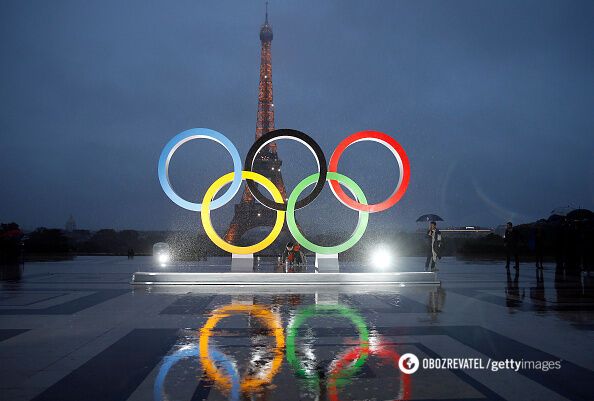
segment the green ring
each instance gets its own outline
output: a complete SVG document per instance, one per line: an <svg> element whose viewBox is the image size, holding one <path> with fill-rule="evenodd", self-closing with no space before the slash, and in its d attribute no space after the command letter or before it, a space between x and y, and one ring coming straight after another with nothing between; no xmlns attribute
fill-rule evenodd
<svg viewBox="0 0 594 401"><path fill-rule="evenodd" d="M360 240L364 233L368 224L369 212L363 211L359 211L359 216L357 225L351 237L343 243L338 245L329 247L317 245L306 239L299 230L295 218L295 206L299 196L307 187L318 181L319 173L315 173L302 180L295 188L290 195L287 202L286 219L289 230L296 241L305 248L313 252L321 254L335 254L343 252L349 249L353 246ZM367 205L367 200L361 188L351 179L341 174L334 172L327 172L327 180L335 180L346 186L352 194L356 197L358 202Z"/></svg>
<svg viewBox="0 0 594 401"><path fill-rule="evenodd" d="M359 336L359 341L363 350L367 351L369 347L369 333L365 321L354 309L341 305L312 305L300 309L296 316L287 327L287 338L285 346L287 360L292 367L298 377L306 380L308 385L314 388L319 388L319 378L317 372L311 373L307 371L296 355L295 346L295 342L300 326L308 319L321 313L329 315L341 315L349 319L357 329ZM343 370L344 376L341 374L341 379L353 376L365 363L368 357L368 352L362 352L360 356L353 365Z"/></svg>

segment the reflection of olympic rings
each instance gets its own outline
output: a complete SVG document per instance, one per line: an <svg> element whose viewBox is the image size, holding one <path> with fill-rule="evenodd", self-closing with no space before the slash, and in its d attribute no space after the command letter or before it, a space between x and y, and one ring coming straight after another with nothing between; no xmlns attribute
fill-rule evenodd
<svg viewBox="0 0 594 401"><path fill-rule="evenodd" d="M199 348L191 344L191 346L184 346L174 353L165 357L155 380L153 394L154 392L154 401L159 401L163 400L164 383L170 369L178 362L182 359L190 357L195 357L199 355ZM239 400L239 375L232 361L216 348L211 346L209 350L210 358L219 363L228 373L231 378L231 383L230 400Z"/></svg>
<svg viewBox="0 0 594 401"><path fill-rule="evenodd" d="M232 387L228 377L221 374L216 366L213 362L209 348L209 340L213 330L220 320L228 317L237 313L247 313L263 322L273 333L276 343L273 353L274 355L269 371L258 377L249 377L242 380L239 387L243 391L255 390L263 385L271 382L273 378L278 372L282 363L283 355L283 350L285 343L283 329L279 317L273 312L263 306L253 305L227 305L213 311L211 316L200 330L200 359L207 375L215 382L226 388Z"/></svg>
<svg viewBox="0 0 594 401"><path fill-rule="evenodd" d="M235 254L250 254L258 252L273 243L280 233L283 225L285 215L285 211L277 211L277 215L274 227L267 237L259 243L249 246L242 247L229 244L217 235L210 221L210 211L209 207L211 200L222 187L227 183L235 179L235 172L231 172L221 177L214 182L207 191L204 197L202 205L204 206L201 211L201 219L205 232L212 242L221 248ZM249 171L242 171L241 175L243 179L252 180L263 185L273 196L275 200L282 202L282 195L275 185L265 177L257 173Z"/></svg>
<svg viewBox="0 0 594 401"><path fill-rule="evenodd" d="M333 364L333 368L330 373L327 385L329 398L330 401L338 401L338 381L347 379L342 373L346 367L359 360L362 354L378 356L393 363L394 367L398 370L398 363L400 356L396 351L381 345L377 347L371 347L364 349L360 347L356 347L345 353ZM401 373L400 375L401 385L400 391L397 400L409 400L411 393L411 376L407 374Z"/></svg>
<svg viewBox="0 0 594 401"><path fill-rule="evenodd" d="M209 353L210 359L214 361L216 364L220 364L228 373L231 378L231 384L230 395L229 400L235 401L239 400L240 396L240 376L234 364L227 355L220 351L216 347L211 345L209 348Z"/></svg>
<svg viewBox="0 0 594 401"><path fill-rule="evenodd" d="M302 143L314 154L318 167L319 174L314 188L310 194L301 200L296 202L294 209L299 209L309 204L319 195L323 188L326 180L327 169L325 156L319 145L308 135L300 131L289 129L278 129L267 133L261 136L252 146L247 154L244 166L244 171L252 171L255 158L264 146L277 139L291 139ZM287 210L287 205L282 202L275 202L262 195L255 182L248 180L247 185L254 198L268 208L276 210Z"/></svg>
<svg viewBox="0 0 594 401"><path fill-rule="evenodd" d="M222 249L231 253L246 254L258 252L272 243L280 235L285 209L288 213L287 222L291 232L306 249L319 253L334 253L343 252L353 246L363 235L367 222L367 214L385 210L395 205L405 193L410 179L410 166L407 155L401 145L393 138L383 133L375 131L362 131L349 136L339 144L333 153L328 167L323 153L320 147L310 136L297 130L283 129L269 132L260 137L254 144L249 151L244 164L245 171L241 171L241 162L236 148L225 136L215 131L203 128L197 128L182 132L167 143L160 156L158 168L159 178L162 188L170 199L183 208L194 211L200 211L205 231L211 240ZM204 197L202 204L186 201L174 192L170 184L168 172L170 159L179 146L193 139L209 139L222 144L232 156L234 168L233 172L218 179L210 187ZM400 174L394 192L385 200L379 203L368 205L364 194L354 182L346 177L337 173L339 159L345 150L354 143L367 140L377 142L389 148L398 161ZM247 179L247 187L255 198L266 207L277 211L276 223L270 234L260 243L246 247L238 247L227 243L218 236L210 223L210 210L218 208L229 202L239 190L243 179ZM359 211L359 221L356 229L351 238L341 245L330 247L320 247L303 238L295 224L289 224L289 219L294 223L294 211L303 207L312 202L320 193L326 180L330 181L330 187L337 198L349 208ZM252 171L257 155L264 147L275 139L291 139L303 143L315 155L318 166L318 173L308 177L300 183L290 195L286 205L277 188L267 178ZM305 188L315 182L315 186L310 194L299 201L298 197ZM271 193L273 200L265 197L259 190L257 184L261 184ZM232 183L220 198L213 200L218 191L228 182ZM355 197L355 201L345 193L340 184L344 184Z"/></svg>
<svg viewBox="0 0 594 401"><path fill-rule="evenodd" d="M198 356L199 352L197 347L193 346L185 346L171 355L165 356L161 365L157 376L155 380L153 391L154 397L154 401L159 401L163 399L163 392L164 382L167 375L169 371L176 363L182 359L192 356Z"/></svg>
<svg viewBox="0 0 594 401"><path fill-rule="evenodd" d="M322 315L339 315L348 318L353 324L357 330L359 337L359 344L357 349L366 350L369 346L369 333L365 322L361 316L353 309L342 305L313 305L301 309L287 328L287 337L286 354L287 360L294 370L298 377L304 379L314 388L318 388L320 380L317 373L306 368L302 362L297 358L295 346L296 339L299 327L307 320L315 316ZM364 364L367 357L367 352L361 352L353 365L342 372L347 376L352 376Z"/></svg>

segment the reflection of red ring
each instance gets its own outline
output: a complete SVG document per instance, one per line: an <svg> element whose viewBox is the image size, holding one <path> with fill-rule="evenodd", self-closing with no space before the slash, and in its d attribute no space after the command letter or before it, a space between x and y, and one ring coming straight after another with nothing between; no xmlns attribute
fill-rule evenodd
<svg viewBox="0 0 594 401"><path fill-rule="evenodd" d="M346 206L357 211L376 212L385 210L395 205L403 196L408 186L410 177L410 166L408 158L403 148L395 139L384 133L377 131L368 131L358 132L346 138L337 146L332 155L329 163L328 172L337 172L338 163L341 156L348 147L356 142L368 140L378 142L390 149L398 162L400 170L399 180L395 190L389 198L382 202L376 204L364 205L352 199L346 194L337 181L333 180L329 180L331 188L336 197Z"/></svg>
<svg viewBox="0 0 594 401"><path fill-rule="evenodd" d="M398 369L398 363L400 356L397 352L392 349L387 348L383 346L375 347L371 347L368 349L363 349L358 346L345 353L337 362L330 373L327 384L328 388L328 397L330 401L339 401L338 394L338 390L336 384L337 379L336 375L344 369L355 360L358 359L362 352L381 357L383 359L391 360L393 363L395 368ZM409 400L411 393L411 375L400 372L402 387L402 397L400 401Z"/></svg>

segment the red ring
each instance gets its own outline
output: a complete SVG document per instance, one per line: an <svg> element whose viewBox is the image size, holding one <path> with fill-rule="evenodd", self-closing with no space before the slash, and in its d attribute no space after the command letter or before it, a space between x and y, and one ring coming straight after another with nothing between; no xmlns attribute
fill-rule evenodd
<svg viewBox="0 0 594 401"><path fill-rule="evenodd" d="M378 348L370 348L367 350L363 350L358 346L347 352L339 359L329 375L328 386L328 397L330 401L339 401L338 392L336 385L336 378L334 376L346 366L359 358L360 353L367 353L371 355L379 356L383 359L391 360L394 364L395 368L398 369L398 362L401 356L395 350L387 348L381 344ZM401 382L403 386L402 398L398 401L404 401L410 398L412 389L411 386L411 379L410 375L401 372Z"/></svg>
<svg viewBox="0 0 594 401"><path fill-rule="evenodd" d="M359 141L370 140L378 142L389 148L393 152L395 157L398 159L401 171L398 185L390 197L384 201L376 204L364 205L349 197L336 180L329 180L332 191L339 200L349 208L359 211L371 212L371 213L385 210L395 205L402 197L406 191L410 178L410 165L406 153L400 144L392 137L384 133L377 131L366 130L358 132L346 138L337 146L332 155L329 163L328 172L337 172L338 163L341 156L346 149L351 145Z"/></svg>

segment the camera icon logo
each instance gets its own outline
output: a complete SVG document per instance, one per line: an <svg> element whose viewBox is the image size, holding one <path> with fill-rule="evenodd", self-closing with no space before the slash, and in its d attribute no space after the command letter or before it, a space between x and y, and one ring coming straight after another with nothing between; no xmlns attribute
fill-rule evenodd
<svg viewBox="0 0 594 401"><path fill-rule="evenodd" d="M400 357L398 364L399 369L406 374L411 374L415 373L418 369L420 365L419 358L418 360L417 356L411 353L406 353Z"/></svg>

